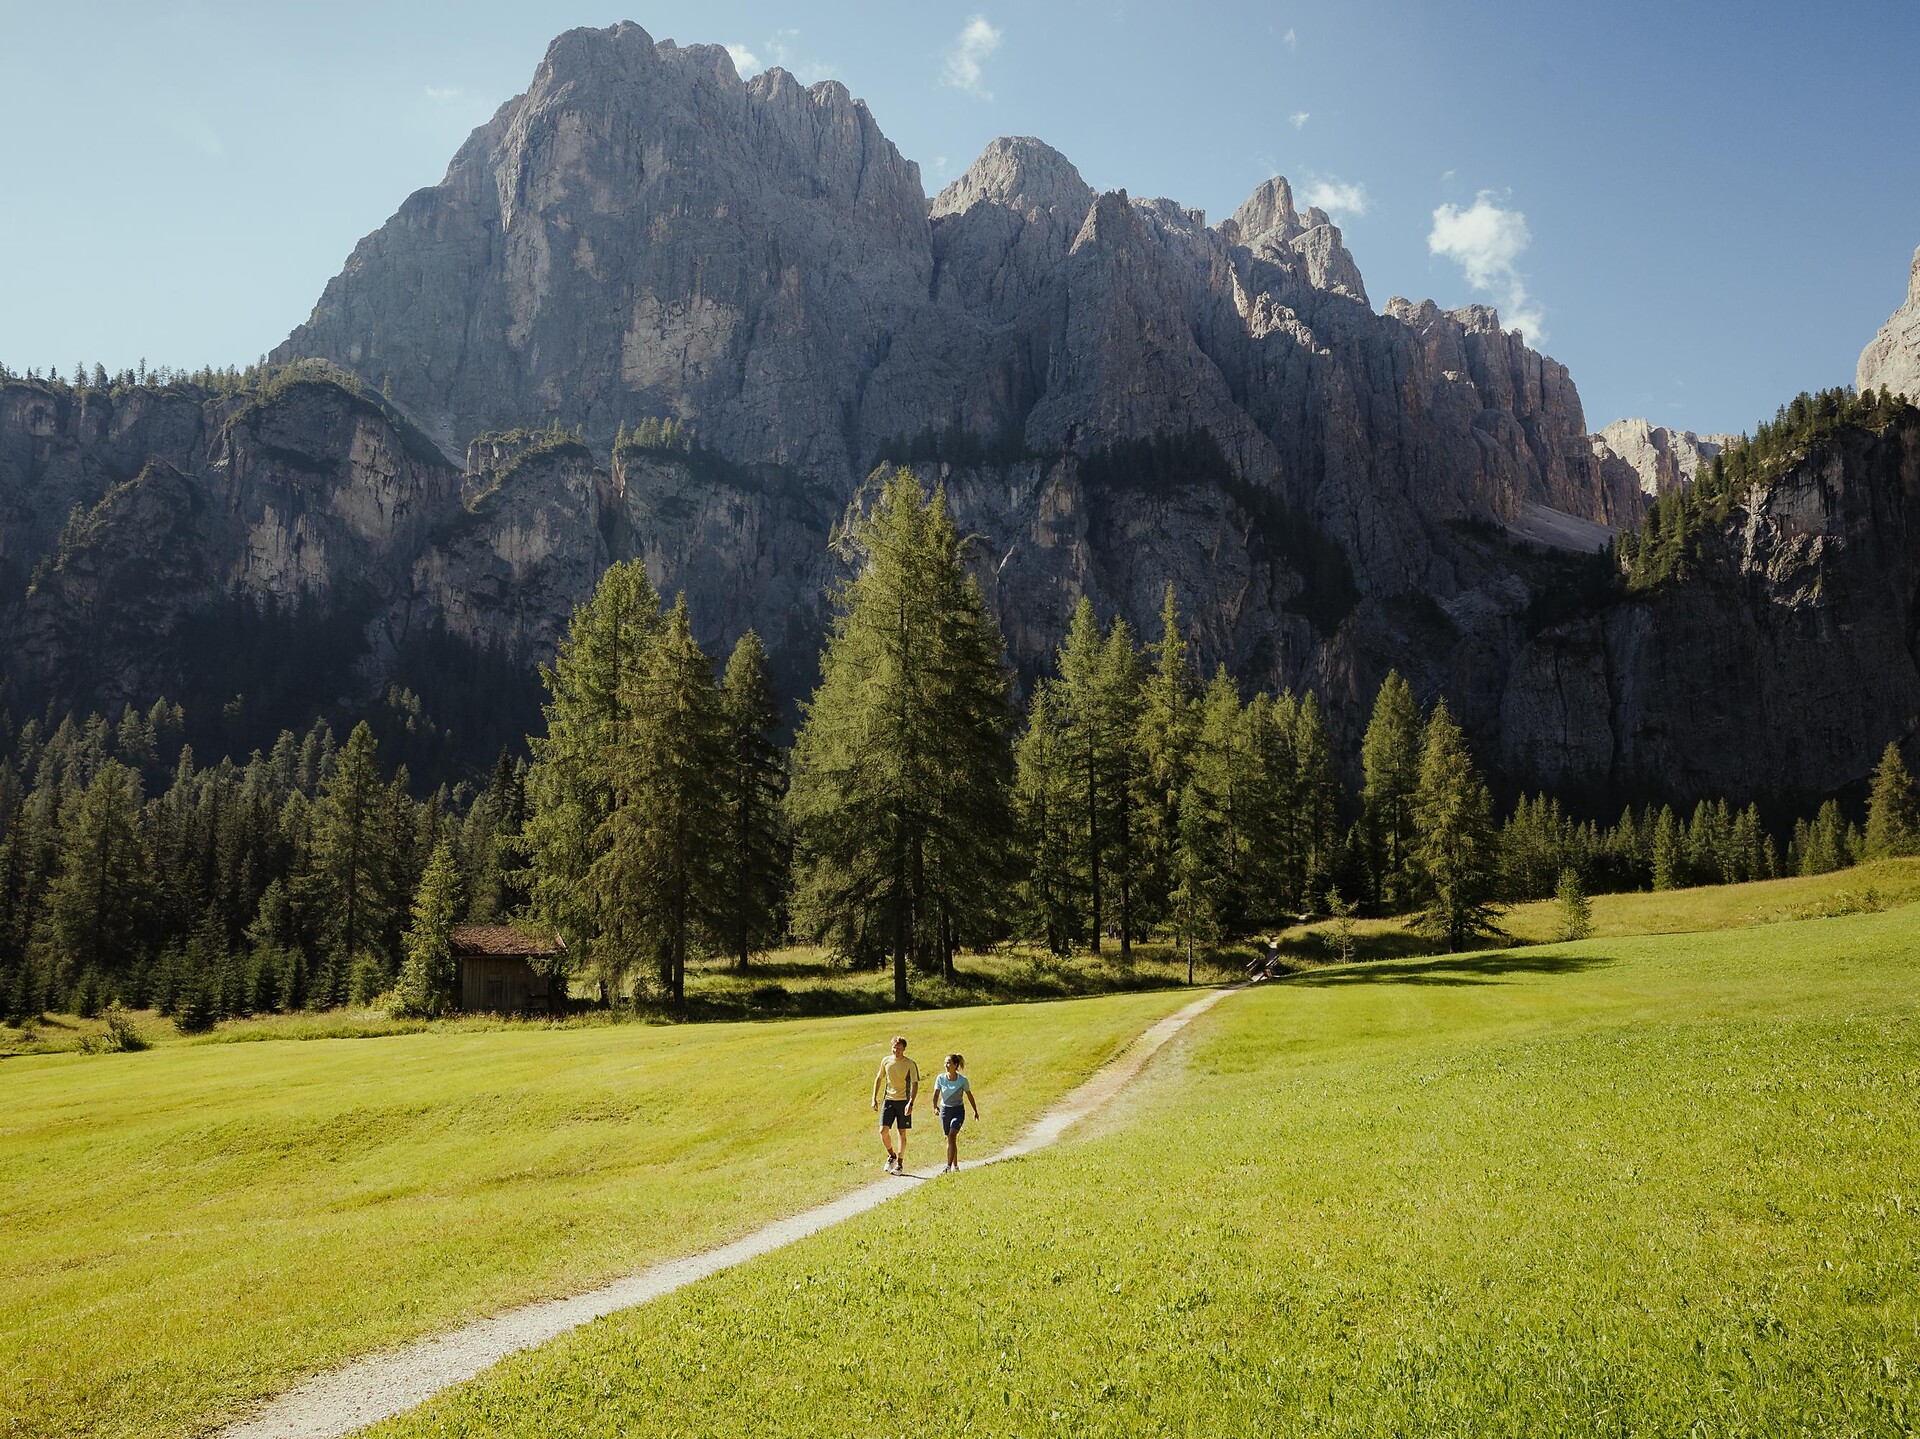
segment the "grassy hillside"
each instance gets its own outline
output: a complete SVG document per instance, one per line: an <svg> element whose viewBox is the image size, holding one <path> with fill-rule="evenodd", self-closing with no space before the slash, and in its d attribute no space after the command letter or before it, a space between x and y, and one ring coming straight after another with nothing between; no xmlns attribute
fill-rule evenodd
<svg viewBox="0 0 1920 1439"><path fill-rule="evenodd" d="M696 1250L879 1176L881 1155L866 1097L874 1068L897 1027L930 1074L947 1047L963 1049L988 1104L981 1139L998 1143L1188 994L1167 993L890 1018L679 1027L517 1028L291 1044L177 1044L138 1054L17 1058L4 1062L5 1106L0 1112L0 1436L182 1434L338 1361L527 1299L572 1292L660 1258ZM938 1136L919 1130L918 1153L931 1156Z"/></svg>
<svg viewBox="0 0 1920 1439"><path fill-rule="evenodd" d="M1826 874L1730 885L1596 895L1591 898L1594 937L1693 932L1748 927L1882 910L1920 902L1920 857L1877 861ZM1404 918L1355 920L1355 957L1361 959L1401 958L1434 953L1437 941L1412 931ZM1553 900L1524 903L1506 911L1499 920L1505 943L1552 943L1559 934L1559 906ZM1331 922L1322 921L1289 929L1281 938L1282 952L1295 961L1318 965L1334 957Z"/></svg>
<svg viewBox="0 0 1920 1439"><path fill-rule="evenodd" d="M521 1358L378 1433L385 1435L961 1434L1694 1435L1910 1433L1920 1416L1920 908L1735 931L1637 938L1335 969L1246 992L1215 1011L1090 1138L1030 1159L925 1185L901 1204Z"/></svg>

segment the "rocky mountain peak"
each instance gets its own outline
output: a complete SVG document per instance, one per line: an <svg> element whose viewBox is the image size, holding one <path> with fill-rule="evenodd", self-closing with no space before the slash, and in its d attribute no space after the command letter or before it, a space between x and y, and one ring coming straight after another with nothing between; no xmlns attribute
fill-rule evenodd
<svg viewBox="0 0 1920 1439"><path fill-rule="evenodd" d="M1293 239L1302 229L1289 182L1284 177L1274 176L1261 184L1220 228L1230 242L1250 246L1267 237L1281 243Z"/></svg>
<svg viewBox="0 0 1920 1439"><path fill-rule="evenodd" d="M934 218L962 214L980 202L1002 206L1036 218L1041 212L1076 227L1093 202L1094 192L1067 158L1052 147L1033 137L1001 137L991 142L963 175L948 185L932 201L930 213Z"/></svg>
<svg viewBox="0 0 1920 1439"><path fill-rule="evenodd" d="M1920 401L1920 248L1916 248L1910 272L1909 287L1905 301L1863 351L1856 370L1856 387L1861 390L1884 388Z"/></svg>
<svg viewBox="0 0 1920 1439"><path fill-rule="evenodd" d="M1723 434L1703 435L1656 425L1643 418L1627 418L1615 421L1591 437L1595 456L1604 473L1631 474L1632 480L1644 495L1655 496L1691 483L1701 467L1718 455L1737 437Z"/></svg>

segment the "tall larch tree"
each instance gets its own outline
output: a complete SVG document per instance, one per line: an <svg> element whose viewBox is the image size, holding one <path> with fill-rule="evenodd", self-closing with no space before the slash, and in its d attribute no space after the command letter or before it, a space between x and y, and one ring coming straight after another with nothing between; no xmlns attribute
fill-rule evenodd
<svg viewBox="0 0 1920 1439"><path fill-rule="evenodd" d="M329 1003L344 1003L352 965L364 955L384 964L387 957L378 953L400 902L394 885L398 836L392 832L392 811L388 792L381 779L376 742L370 727L364 721L356 726L323 786L315 809L313 882L328 922L319 988Z"/></svg>
<svg viewBox="0 0 1920 1439"><path fill-rule="evenodd" d="M780 718L767 656L758 636L750 629L736 643L722 681L723 756L720 783L727 820L721 882L725 937L739 969L747 968L752 954L778 944L782 936L789 849L782 803L786 780L783 758L772 736Z"/></svg>
<svg viewBox="0 0 1920 1439"><path fill-rule="evenodd" d="M1181 627L1175 590L1170 582L1163 592L1160 639L1154 647L1152 667L1140 689L1135 741L1138 759L1133 782L1142 906L1150 920L1163 917L1175 882L1175 852L1180 842L1180 805L1192 777L1199 724L1196 701L1197 687ZM1123 915L1122 948L1126 949L1127 918Z"/></svg>
<svg viewBox="0 0 1920 1439"><path fill-rule="evenodd" d="M1917 815L1913 783L1896 742L1889 742L1876 768L1873 780L1864 844L1866 858L1881 858L1912 853L1920 839L1920 814Z"/></svg>
<svg viewBox="0 0 1920 1439"><path fill-rule="evenodd" d="M601 854L602 827L614 803L609 757L623 732L626 697L631 694L645 651L663 626L659 598L639 561L610 565L590 598L575 610L552 666L543 666L545 733L531 740L532 760L526 776L527 819L517 847L526 864L528 920L562 940L568 970L598 980L604 997L616 993L626 976L619 950L605 947L586 885L587 874Z"/></svg>
<svg viewBox="0 0 1920 1439"><path fill-rule="evenodd" d="M910 1003L908 958L943 966L955 935L985 930L997 908L1011 814L1007 793L1011 768L1002 641L973 579L967 574L942 493L927 496L911 473L902 469L886 482L870 514L853 518L844 533L856 571L835 597L836 619L822 658L822 675L796 738L788 806L796 847L795 917L802 927L848 955L891 954L896 1004Z"/></svg>
<svg viewBox="0 0 1920 1439"><path fill-rule="evenodd" d="M1362 745L1363 792L1362 805L1376 903L1397 909L1410 901L1413 882L1411 851L1414 834L1412 807L1419 780L1422 745L1422 717L1409 685L1396 671L1390 670L1380 686Z"/></svg>
<svg viewBox="0 0 1920 1439"><path fill-rule="evenodd" d="M722 779L727 757L724 709L710 660L694 639L683 595L667 616L663 630L648 646L622 697L622 718L610 756L613 802L596 838L596 858L587 876L587 889L603 944L630 962L650 962L664 996L677 1009L684 1005L687 961L702 934L724 933L721 884L728 833Z"/></svg>
<svg viewBox="0 0 1920 1439"><path fill-rule="evenodd" d="M1017 921L1026 933L1042 937L1051 953L1066 955L1084 932L1084 921L1076 897L1085 891L1080 869L1082 851L1077 839L1074 768L1059 713L1061 703L1055 682L1046 680L1035 687L1029 702L1027 722L1015 747L1014 801L1022 871Z"/></svg>
<svg viewBox="0 0 1920 1439"><path fill-rule="evenodd" d="M1427 723L1421 757L1420 778L1414 801L1415 847L1423 906L1420 922L1426 932L1445 939L1450 951L1457 951L1478 935L1491 932L1498 912L1499 860L1497 832L1492 820L1490 794L1474 766L1461 732L1443 700L1437 702Z"/></svg>

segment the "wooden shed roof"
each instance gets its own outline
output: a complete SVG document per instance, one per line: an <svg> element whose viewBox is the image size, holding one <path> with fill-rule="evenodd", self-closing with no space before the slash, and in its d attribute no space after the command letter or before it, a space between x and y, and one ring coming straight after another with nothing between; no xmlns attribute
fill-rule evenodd
<svg viewBox="0 0 1920 1439"><path fill-rule="evenodd" d="M458 956L544 957L558 952L565 947L556 939L531 938L510 925L460 925L452 928L449 936L453 953Z"/></svg>

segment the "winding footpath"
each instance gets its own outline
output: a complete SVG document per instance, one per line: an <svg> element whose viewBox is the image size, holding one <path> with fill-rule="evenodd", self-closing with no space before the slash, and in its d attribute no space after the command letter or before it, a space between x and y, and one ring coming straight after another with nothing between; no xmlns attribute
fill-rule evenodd
<svg viewBox="0 0 1920 1439"><path fill-rule="evenodd" d="M578 1296L530 1304L322 1375L270 1401L250 1417L221 1431L216 1439L336 1439L405 1412L474 1377L516 1352L538 1346L603 1316L651 1302L699 1280L784 1247L872 1209L914 1187L890 1176L825 1204L770 1223L714 1250L658 1264ZM1150 1058L1193 1020L1244 985L1214 990L1146 1029L1127 1048L1038 1119L1019 1140L970 1168L1028 1155L1055 1142L1073 1125L1113 1098L1137 1077ZM933 1176L909 1173L905 1178L925 1180Z"/></svg>

